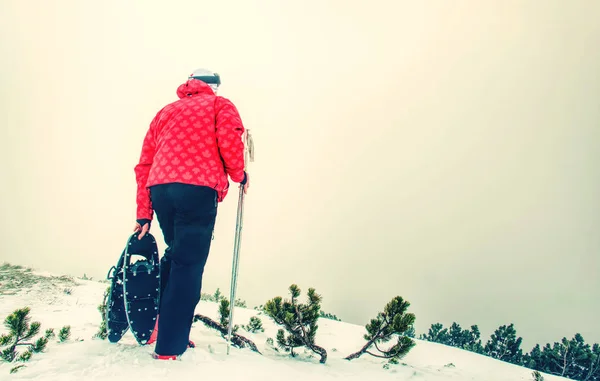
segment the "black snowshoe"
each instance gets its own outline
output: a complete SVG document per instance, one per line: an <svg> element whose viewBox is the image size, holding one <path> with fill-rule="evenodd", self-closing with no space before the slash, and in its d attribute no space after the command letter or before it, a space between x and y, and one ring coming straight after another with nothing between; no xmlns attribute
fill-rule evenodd
<svg viewBox="0 0 600 381"><path fill-rule="evenodd" d="M141 240L138 239L139 233L135 232L128 240L127 244L116 265L111 268L107 277L111 282L106 308L106 323L109 342L115 343L119 341L130 328L137 342L142 345L146 344L154 329L158 313L160 289L160 263L158 255L158 249L155 238L148 232ZM132 256L141 256L142 258L132 263Z"/></svg>

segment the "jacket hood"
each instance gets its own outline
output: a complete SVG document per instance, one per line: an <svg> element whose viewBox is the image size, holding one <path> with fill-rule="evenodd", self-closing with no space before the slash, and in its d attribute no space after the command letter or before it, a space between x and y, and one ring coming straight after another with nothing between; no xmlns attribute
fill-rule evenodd
<svg viewBox="0 0 600 381"><path fill-rule="evenodd" d="M186 97L190 97L199 94L206 94L215 95L214 91L209 85L202 81L195 79L189 79L184 83L180 85L177 89L177 96L181 99Z"/></svg>

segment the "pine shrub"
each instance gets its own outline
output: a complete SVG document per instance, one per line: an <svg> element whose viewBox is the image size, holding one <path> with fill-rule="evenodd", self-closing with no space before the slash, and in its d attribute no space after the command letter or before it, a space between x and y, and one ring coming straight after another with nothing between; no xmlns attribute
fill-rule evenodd
<svg viewBox="0 0 600 381"><path fill-rule="evenodd" d="M7 329L8 333L0 335L0 360L10 363L15 362L26 362L30 360L33 354L43 352L51 338L55 335L53 329L47 329L42 336L34 339L40 332L41 328L41 323L37 321L31 322L30 310L29 306L15 310L4 319L4 325ZM12 368L10 372L14 373L25 366L21 364ZM17 350L20 347L24 349L21 352Z"/></svg>
<svg viewBox="0 0 600 381"><path fill-rule="evenodd" d="M411 303L396 295L385 307L383 312L378 313L377 317L371 320L365 327L367 332L363 338L368 341L360 350L344 358L350 360L357 358L366 353L372 356L380 358L397 360L405 356L415 345L414 340L406 335L415 322L415 315L411 313L406 312ZM397 343L387 349L380 348L378 344L389 342L395 335L399 336L398 337ZM374 353L368 350L373 345L378 353Z"/></svg>
<svg viewBox="0 0 600 381"><path fill-rule="evenodd" d="M317 294L314 288L309 288L307 295L308 299L306 304L299 303L298 298L301 292L297 285L293 284L288 288L292 299L284 300L278 296L266 302L265 307L265 313L275 321L279 325L283 326L285 329L279 329L277 333L276 338L278 346L295 357L294 348L303 346L320 355L320 363L325 364L327 357L327 353L325 349L315 344L315 339L318 328L317 322L320 315L320 308L321 296Z"/></svg>

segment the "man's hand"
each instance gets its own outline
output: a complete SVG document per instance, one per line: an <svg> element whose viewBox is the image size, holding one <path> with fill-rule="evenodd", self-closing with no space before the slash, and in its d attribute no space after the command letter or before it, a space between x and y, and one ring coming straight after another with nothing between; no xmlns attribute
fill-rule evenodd
<svg viewBox="0 0 600 381"><path fill-rule="evenodd" d="M149 231L151 223L151 220L147 219L137 219L136 222L133 232L141 231L141 232L138 237L138 240L142 240L140 239Z"/></svg>
<svg viewBox="0 0 600 381"><path fill-rule="evenodd" d="M247 194L247 191L249 187L249 174L246 172L244 172L245 176L241 183L240 182L240 187L244 186L243 187L244 194Z"/></svg>

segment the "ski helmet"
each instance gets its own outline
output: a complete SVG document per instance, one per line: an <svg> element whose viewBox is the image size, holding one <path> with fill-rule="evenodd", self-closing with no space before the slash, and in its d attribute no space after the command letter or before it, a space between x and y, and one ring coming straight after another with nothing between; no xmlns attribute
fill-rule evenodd
<svg viewBox="0 0 600 381"><path fill-rule="evenodd" d="M207 84L216 92L221 83L220 77L218 73L215 73L207 69L201 68L195 70L187 79L196 79L204 82Z"/></svg>

